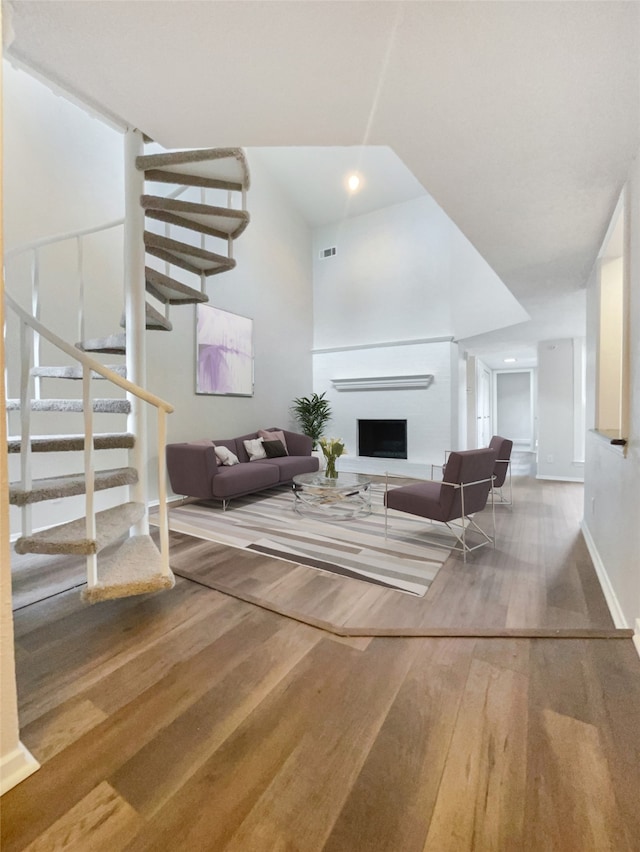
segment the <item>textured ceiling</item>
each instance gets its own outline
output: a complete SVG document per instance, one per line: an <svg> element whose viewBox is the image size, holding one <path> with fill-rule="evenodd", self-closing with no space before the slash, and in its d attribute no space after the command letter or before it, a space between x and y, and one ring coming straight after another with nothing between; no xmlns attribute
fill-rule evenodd
<svg viewBox="0 0 640 852"><path fill-rule="evenodd" d="M259 146L389 146L467 236L533 317L531 323L472 342L481 355L509 340L532 344L535 340L584 332L583 290L623 182L640 141L640 3L634 2L322 2L224 2L142 2L41 2L13 3L11 15L14 38L9 53L125 124L135 125L167 147L226 145Z"/></svg>

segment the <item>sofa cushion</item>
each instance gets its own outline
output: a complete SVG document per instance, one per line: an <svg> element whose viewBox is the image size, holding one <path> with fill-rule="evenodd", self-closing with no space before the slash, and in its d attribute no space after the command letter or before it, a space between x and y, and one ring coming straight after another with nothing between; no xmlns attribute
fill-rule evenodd
<svg viewBox="0 0 640 852"><path fill-rule="evenodd" d="M242 441L249 457L249 461L266 458L267 454L263 445L263 439L259 437L260 438Z"/></svg>
<svg viewBox="0 0 640 852"><path fill-rule="evenodd" d="M234 451L238 457L240 462L248 462L250 459L245 447L244 442L254 440L259 437L257 431L239 436L234 439L236 448Z"/></svg>
<svg viewBox="0 0 640 852"><path fill-rule="evenodd" d="M221 462L223 466L230 466L237 465L239 461L236 455L226 447L214 445L215 449L215 453L217 457Z"/></svg>
<svg viewBox="0 0 640 852"><path fill-rule="evenodd" d="M271 428L267 430L258 430L258 436L263 438L265 441L274 440L279 440L283 444L286 454L290 454L287 446L287 442L283 431Z"/></svg>
<svg viewBox="0 0 640 852"><path fill-rule="evenodd" d="M440 521L446 521L448 518L446 509L442 505L443 490L446 489L445 496L450 497L455 490L436 482L426 481L410 485L390 489L385 496L385 502L388 508Z"/></svg>
<svg viewBox="0 0 640 852"><path fill-rule="evenodd" d="M279 470L274 464L265 464L263 460L259 460L252 464L239 464L232 467L221 467L212 480L212 496L223 499L248 493L277 484L279 480Z"/></svg>
<svg viewBox="0 0 640 852"><path fill-rule="evenodd" d="M279 472L279 482L289 482L295 475L305 473L314 472L319 469L319 461L317 457L313 456L286 456L284 457L267 459L257 461L250 467L265 466L271 466Z"/></svg>
<svg viewBox="0 0 640 852"><path fill-rule="evenodd" d="M264 440L262 445L267 458L275 458L287 456L287 452L283 444L280 440Z"/></svg>

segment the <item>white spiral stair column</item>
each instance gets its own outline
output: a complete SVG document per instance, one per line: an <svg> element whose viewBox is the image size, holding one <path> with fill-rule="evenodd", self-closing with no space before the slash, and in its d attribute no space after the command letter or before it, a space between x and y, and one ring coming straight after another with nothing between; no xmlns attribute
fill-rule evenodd
<svg viewBox="0 0 640 852"><path fill-rule="evenodd" d="M144 226L144 211L140 205L140 199L144 192L144 175L136 167L136 158L142 154L144 147L142 134L138 130L129 128L125 135L125 206L124 251L126 347L126 367L128 380L142 387L146 387L145 318L146 308ZM130 500L147 505L147 476L146 469L147 447L146 414L145 407L141 400L131 395L127 395L132 405L128 420L128 431L136 436L135 445L130 452L130 465L138 470L138 483L130 487ZM147 535L149 530L147 513L132 529L134 535Z"/></svg>

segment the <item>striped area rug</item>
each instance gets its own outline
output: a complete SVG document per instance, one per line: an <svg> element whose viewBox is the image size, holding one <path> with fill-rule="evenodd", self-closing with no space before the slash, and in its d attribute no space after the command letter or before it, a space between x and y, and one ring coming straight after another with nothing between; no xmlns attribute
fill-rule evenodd
<svg viewBox="0 0 640 852"><path fill-rule="evenodd" d="M384 533L383 485L372 485L372 515L345 521L324 521L303 517L294 511L291 488L283 486L233 500L224 513L218 501L203 501L169 508L169 525L172 530L246 549L336 574L358 579L422 597L451 551L445 546L452 540L442 535L443 547L435 547L428 541L427 536L433 541L435 528L424 520L407 514L389 511L388 539Z"/></svg>

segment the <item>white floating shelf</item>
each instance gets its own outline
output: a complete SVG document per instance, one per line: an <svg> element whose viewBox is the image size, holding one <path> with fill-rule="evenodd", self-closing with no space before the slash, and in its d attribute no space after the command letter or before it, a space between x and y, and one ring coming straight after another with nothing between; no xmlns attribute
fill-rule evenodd
<svg viewBox="0 0 640 852"><path fill-rule="evenodd" d="M334 379L330 380L337 391L357 391L368 390L421 389L428 388L434 378L432 374L416 374L412 375L392 376L381 376L354 378Z"/></svg>

